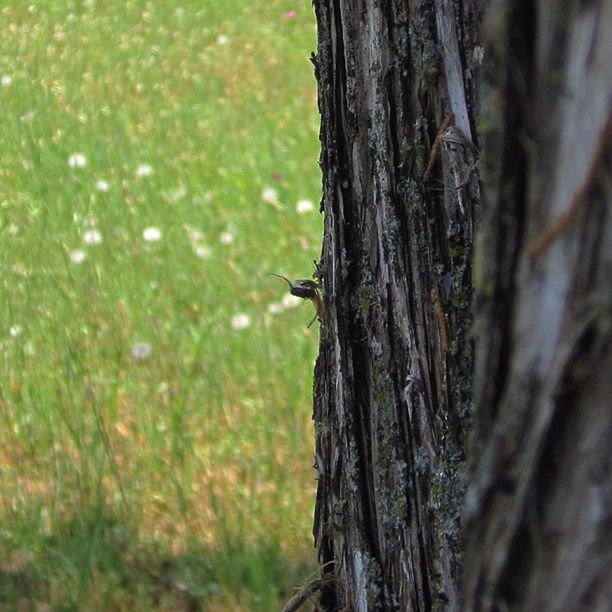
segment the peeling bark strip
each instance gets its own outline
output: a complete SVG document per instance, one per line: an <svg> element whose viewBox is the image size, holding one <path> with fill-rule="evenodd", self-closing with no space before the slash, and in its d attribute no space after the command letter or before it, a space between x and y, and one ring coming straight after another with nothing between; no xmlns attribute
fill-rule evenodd
<svg viewBox="0 0 612 612"><path fill-rule="evenodd" d="M461 557L459 541L459 511L464 489L464 449L471 416L472 345L468 335L470 321L472 240L476 215L482 206L472 150L478 104L475 86L479 55L479 1L315 0L318 29L318 53L314 61L319 90L325 231L320 267L323 282L324 306L314 392L318 487L314 535L324 576L333 574L322 589L321 604L325 610L440 610L456 604ZM432 169L427 166L438 129L450 113L465 142L447 140Z"/></svg>
<svg viewBox="0 0 612 612"><path fill-rule="evenodd" d="M483 223L482 244L477 245L477 288L476 443L467 501L464 610L608 611L612 600L612 413L610 406L612 395L612 162L609 116L612 108L612 1L562 2L524 0L493 2L487 18L486 95L483 100L483 163L488 207Z"/></svg>

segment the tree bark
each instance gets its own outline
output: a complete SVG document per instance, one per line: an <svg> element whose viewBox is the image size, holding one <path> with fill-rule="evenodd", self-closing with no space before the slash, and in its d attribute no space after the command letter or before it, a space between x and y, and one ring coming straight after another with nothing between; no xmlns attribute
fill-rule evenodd
<svg viewBox="0 0 612 612"><path fill-rule="evenodd" d="M481 56L479 2L320 0L315 2L318 25L318 55L314 60L319 87L325 226L320 272L324 290L324 310L315 380L316 465L319 479L314 534L324 575L335 577L322 592L321 605L328 610L352 609L425 610L445 608L456 604L460 565L459 512L464 489L464 449L470 421L473 350L470 339L471 259L474 225L480 206L474 137L477 106L476 76ZM452 124L456 128L440 140L439 126Z"/></svg>
<svg viewBox="0 0 612 612"><path fill-rule="evenodd" d="M319 272L323 287L320 350L315 372L314 407L318 485L314 531L322 572L320 606L326 610L607 610L612 599L612 410L612 224L611 215L612 1L491 0L486 3L485 35L479 0L315 0L319 37L315 62L321 116L324 240ZM480 62L484 56L483 114L479 112ZM473 249L474 228L484 208L477 246ZM478 171L482 170L486 204L483 208Z"/></svg>
<svg viewBox="0 0 612 612"><path fill-rule="evenodd" d="M487 19L486 95L483 104L484 179L488 209L476 251L477 302L476 431L474 461L466 503L465 610L609 610L612 600L612 358L611 345L612 303L612 187L610 146L612 131L612 2L548 2L492 2Z"/></svg>

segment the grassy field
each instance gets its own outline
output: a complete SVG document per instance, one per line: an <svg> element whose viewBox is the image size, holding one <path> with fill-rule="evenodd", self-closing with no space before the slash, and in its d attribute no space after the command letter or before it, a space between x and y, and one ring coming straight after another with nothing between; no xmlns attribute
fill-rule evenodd
<svg viewBox="0 0 612 612"><path fill-rule="evenodd" d="M311 2L280 0L123 0L30 0L0 3L0 214L2 299L0 303L0 610L274 610L315 567L310 534L315 478L312 467L311 374L318 341L316 325L306 330L312 306L291 300L282 281L266 275L270 271L293 277L309 277L320 247L317 97L309 57L316 44Z"/></svg>

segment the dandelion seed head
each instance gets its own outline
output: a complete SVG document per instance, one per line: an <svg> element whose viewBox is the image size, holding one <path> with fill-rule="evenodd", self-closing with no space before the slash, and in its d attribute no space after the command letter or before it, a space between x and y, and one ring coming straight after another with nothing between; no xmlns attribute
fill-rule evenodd
<svg viewBox="0 0 612 612"><path fill-rule="evenodd" d="M196 243L203 239L203 233L199 230L188 226L185 227L187 233L188 239L191 244Z"/></svg>
<svg viewBox="0 0 612 612"><path fill-rule="evenodd" d="M135 360L140 361L148 359L152 353L152 347L150 343L144 341L140 341L135 343L132 347L132 356Z"/></svg>
<svg viewBox="0 0 612 612"><path fill-rule="evenodd" d="M251 324L251 319L249 315L242 313L240 313L233 316L231 320L231 327L235 330L240 330L248 328Z"/></svg>
<svg viewBox="0 0 612 612"><path fill-rule="evenodd" d="M282 304L275 302L273 302L268 305L267 309L270 314L277 314L281 313L284 309Z"/></svg>
<svg viewBox="0 0 612 612"><path fill-rule="evenodd" d="M296 210L299 214L303 214L311 211L314 209L314 205L312 201L311 200L303 199L298 202L296 206Z"/></svg>
<svg viewBox="0 0 612 612"><path fill-rule="evenodd" d="M85 244L90 245L94 245L102 243L102 237L101 232L95 229L87 230L83 235L83 240Z"/></svg>
<svg viewBox="0 0 612 612"><path fill-rule="evenodd" d="M87 164L87 160L86 156L82 153L75 153L70 155L68 159L68 163L69 167L74 168L84 168Z"/></svg>
<svg viewBox="0 0 612 612"><path fill-rule="evenodd" d="M287 309L291 309L296 307L300 304L302 300L298 297L288 293L283 296L282 303L283 307Z"/></svg>
<svg viewBox="0 0 612 612"><path fill-rule="evenodd" d="M79 249L75 249L77 250L73 250L70 254L70 258L71 262L75 264L79 264L83 263L86 259L86 254L83 250Z"/></svg>
<svg viewBox="0 0 612 612"><path fill-rule="evenodd" d="M147 242L156 242L160 240L162 236L161 230L155 227L148 227L142 232L143 239Z"/></svg>
<svg viewBox="0 0 612 612"><path fill-rule="evenodd" d="M267 186L262 190L261 197L263 201L269 204L278 203L279 199L278 198L278 192L273 187Z"/></svg>
<svg viewBox="0 0 612 612"><path fill-rule="evenodd" d="M201 259L208 259L211 257L212 253L212 249L209 247L205 245L197 245L194 250L195 250L196 255Z"/></svg>
<svg viewBox="0 0 612 612"><path fill-rule="evenodd" d="M228 231L224 231L220 236L219 239L222 244L227 245L228 245L234 242L234 237L232 233Z"/></svg>
<svg viewBox="0 0 612 612"><path fill-rule="evenodd" d="M151 165L147 164L140 164L136 169L134 174L138 177L147 177L152 175L153 173L153 169Z"/></svg>

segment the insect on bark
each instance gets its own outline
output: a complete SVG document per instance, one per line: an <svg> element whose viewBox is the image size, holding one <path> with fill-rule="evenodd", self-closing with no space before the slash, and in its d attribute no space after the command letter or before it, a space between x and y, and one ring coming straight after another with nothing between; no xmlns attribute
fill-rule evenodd
<svg viewBox="0 0 612 612"><path fill-rule="evenodd" d="M289 286L291 295L293 295L302 299L309 300L314 304L316 312L315 316L308 325L309 328L316 318L321 322L323 313L323 305L320 293L320 284L313 280L307 279L296 279L293 283L283 276L275 273L269 273L269 275L283 279Z"/></svg>

